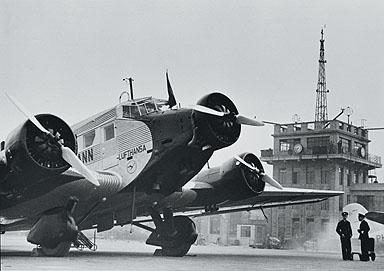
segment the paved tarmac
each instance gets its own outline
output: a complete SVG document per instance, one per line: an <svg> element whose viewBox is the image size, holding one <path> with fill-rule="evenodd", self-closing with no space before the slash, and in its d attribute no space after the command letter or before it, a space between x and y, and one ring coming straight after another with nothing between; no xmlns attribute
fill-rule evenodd
<svg viewBox="0 0 384 271"><path fill-rule="evenodd" d="M384 256L379 255L375 262L342 261L338 252L306 252L298 250L279 250L257 249L245 247L223 247L214 245L200 246L193 246L187 256L181 258L163 257L153 257L154 248L138 242L132 241L97 240L98 248L97 252L71 250L70 255L64 258L38 257L31 257L30 252L34 246L26 242L25 236L19 234L7 233L1 236L1 271L16 270L24 271L31 270L112 270L149 270L153 271L170 270L266 270L374 270L384 270Z"/></svg>

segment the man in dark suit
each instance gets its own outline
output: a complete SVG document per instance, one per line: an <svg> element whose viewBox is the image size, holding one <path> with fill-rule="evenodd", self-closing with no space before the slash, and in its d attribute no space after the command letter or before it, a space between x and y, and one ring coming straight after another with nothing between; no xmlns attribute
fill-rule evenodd
<svg viewBox="0 0 384 271"><path fill-rule="evenodd" d="M339 235L340 237L342 254L343 260L352 260L351 249L351 243L352 231L350 223L347 219L348 217L348 213L346 212L342 212L342 220L339 221L337 225L336 231Z"/></svg>
<svg viewBox="0 0 384 271"><path fill-rule="evenodd" d="M369 243L369 237L368 233L370 229L370 228L367 222L364 220L365 216L364 214L360 213L359 212L358 217L359 221L361 221L360 226L358 230L359 234L359 238L361 241L361 255L362 253L361 260L364 261L369 261L368 250L368 245L369 247L368 241Z"/></svg>

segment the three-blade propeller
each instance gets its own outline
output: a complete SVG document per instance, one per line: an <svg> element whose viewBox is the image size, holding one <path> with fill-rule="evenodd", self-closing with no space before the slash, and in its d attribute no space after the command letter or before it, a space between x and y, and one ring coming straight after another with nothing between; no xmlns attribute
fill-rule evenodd
<svg viewBox="0 0 384 271"><path fill-rule="evenodd" d="M263 172L262 173L259 169L248 163L243 159L238 156L233 157L242 164L259 174L260 174L261 178L261 180L265 182L278 189L283 190L283 187L275 180L267 174Z"/></svg>
<svg viewBox="0 0 384 271"><path fill-rule="evenodd" d="M200 105L196 105L192 108L195 110L199 112L216 116L221 117L231 114L232 113L226 112L217 111L211 108L204 106ZM239 124L241 124L253 126L264 126L264 123L257 121L257 120L246 117L239 114L237 115L235 115L236 121Z"/></svg>
<svg viewBox="0 0 384 271"><path fill-rule="evenodd" d="M90 182L96 186L100 185L97 179L96 174L87 168L83 163L71 149L65 146L59 141L55 140L56 143L60 146L62 154L62 158L70 165L86 178ZM49 136L49 137L54 138L55 136L45 128L41 124L34 115L29 112L24 106L6 92L6 95L8 98L19 110L24 115L42 132Z"/></svg>

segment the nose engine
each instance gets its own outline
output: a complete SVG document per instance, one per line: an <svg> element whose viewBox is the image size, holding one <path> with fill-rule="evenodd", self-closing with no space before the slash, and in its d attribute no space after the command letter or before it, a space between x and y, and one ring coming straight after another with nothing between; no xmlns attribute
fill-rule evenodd
<svg viewBox="0 0 384 271"><path fill-rule="evenodd" d="M222 117L202 113L195 110L193 113L194 131L194 136L189 145L197 145L203 148L207 147L216 150L230 145L237 141L239 137L241 129L241 125L236 122L236 115L238 114L238 110L232 101L226 96L220 93L211 93L200 99L197 103L199 105L210 108L220 113L224 113L226 114Z"/></svg>

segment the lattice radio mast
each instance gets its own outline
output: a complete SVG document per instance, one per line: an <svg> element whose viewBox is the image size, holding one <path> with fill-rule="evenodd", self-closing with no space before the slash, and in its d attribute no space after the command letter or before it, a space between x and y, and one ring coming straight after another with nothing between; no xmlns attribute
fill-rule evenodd
<svg viewBox="0 0 384 271"><path fill-rule="evenodd" d="M324 37L323 29L321 30L320 51L319 65L318 80L316 92L317 93L316 102L315 121L324 121L328 120L327 105L327 94L329 91L326 87L326 82L325 65L326 61L324 57L325 50L324 49Z"/></svg>

